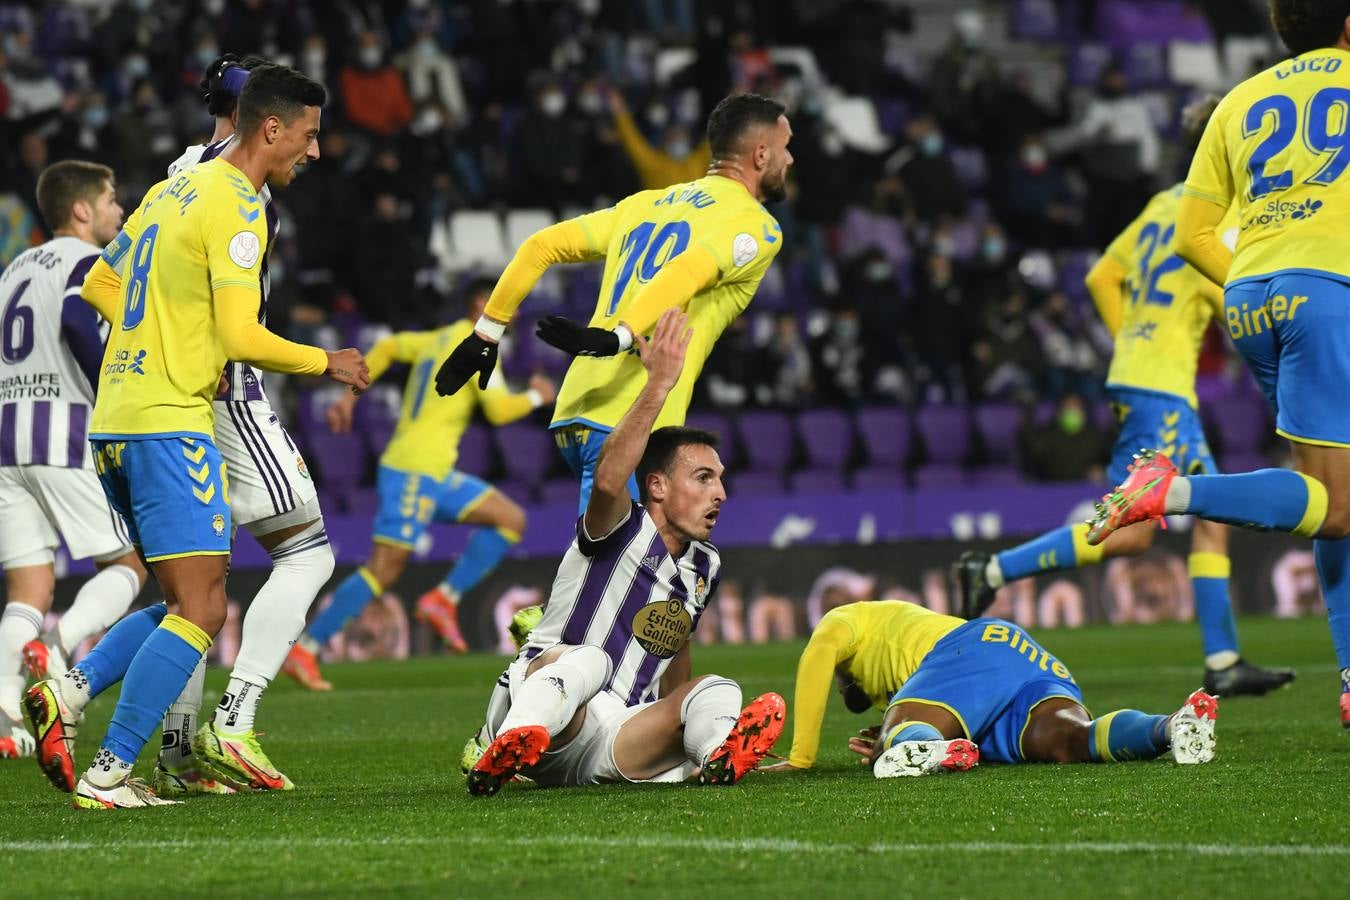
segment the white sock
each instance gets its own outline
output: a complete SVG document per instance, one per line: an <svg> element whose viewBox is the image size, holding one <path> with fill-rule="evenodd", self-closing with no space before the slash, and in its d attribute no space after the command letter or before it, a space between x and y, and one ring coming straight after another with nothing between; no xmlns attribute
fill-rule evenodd
<svg viewBox="0 0 1350 900"><path fill-rule="evenodd" d="M10 600L0 614L0 712L17 723L22 721L20 702L26 680L22 658L22 649L25 644L37 637L41 630L44 614L36 607L17 600Z"/></svg>
<svg viewBox="0 0 1350 900"><path fill-rule="evenodd" d="M681 720L684 726L683 745L688 759L697 766L702 766L710 754L723 743L738 719L742 705L742 692L738 683L719 676L708 676L698 683L684 699L681 708Z"/></svg>
<svg viewBox="0 0 1350 900"><path fill-rule="evenodd" d="M321 520L272 549L273 567L272 572L247 609L242 625L241 644L230 676L234 679L264 688L276 677L292 646L304 630L308 611L318 593L331 576L335 565L334 556ZM217 714L216 725L221 726L221 718Z"/></svg>
<svg viewBox="0 0 1350 900"><path fill-rule="evenodd" d="M542 725L552 737L564 730L571 721L577 710L597 694L610 673L610 660L601 648L587 645L571 648L558 660L539 669L527 678L512 699L511 709L504 718L497 733L527 725Z"/></svg>
<svg viewBox="0 0 1350 900"><path fill-rule="evenodd" d="M258 703L268 684L252 683L233 674L216 709L213 722L218 731L230 734L242 734L253 730Z"/></svg>
<svg viewBox="0 0 1350 900"><path fill-rule="evenodd" d="M115 756L111 751L100 747L83 778L97 787L104 788L112 788L129 776L132 768L132 762L124 761Z"/></svg>
<svg viewBox="0 0 1350 900"><path fill-rule="evenodd" d="M171 771L184 769L192 765L192 748L191 743L202 698L206 666L205 655L203 655L177 699L171 704L163 720L161 749L159 757L161 763Z"/></svg>
<svg viewBox="0 0 1350 900"><path fill-rule="evenodd" d="M1205 656L1205 663L1207 668L1213 670L1221 670L1226 669L1236 664L1240 658L1238 652L1231 650L1226 650L1210 654Z"/></svg>
<svg viewBox="0 0 1350 900"><path fill-rule="evenodd" d="M1164 512L1168 515L1184 514L1188 511L1191 498L1191 486L1187 478L1180 476L1174 478L1168 487L1164 502Z"/></svg>
<svg viewBox="0 0 1350 900"><path fill-rule="evenodd" d="M89 637L108 628L122 617L130 607L141 589L139 577L131 568L120 565L111 565L99 572L81 587L71 607L61 618L55 631L59 648L67 659L77 646Z"/></svg>
<svg viewBox="0 0 1350 900"><path fill-rule="evenodd" d="M987 563L984 574L986 581L992 588L998 588L1003 586L1005 582L998 556L994 554Z"/></svg>
<svg viewBox="0 0 1350 900"><path fill-rule="evenodd" d="M91 692L89 683L83 672L78 668L70 668L57 681L62 701L72 713L79 716L91 699Z"/></svg>

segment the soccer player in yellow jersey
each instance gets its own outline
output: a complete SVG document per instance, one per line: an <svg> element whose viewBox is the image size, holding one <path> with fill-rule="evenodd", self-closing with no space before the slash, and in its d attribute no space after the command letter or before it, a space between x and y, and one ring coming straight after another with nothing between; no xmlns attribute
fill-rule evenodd
<svg viewBox="0 0 1350 900"><path fill-rule="evenodd" d="M885 710L881 727L865 729L848 743L880 779L970 769L981 759L1004 763L1049 762L1114 762L1157 758L1170 750L1178 764L1208 763L1214 755L1218 699L1196 690L1174 715L1151 715L1127 708L1094 719L1082 704L1082 693L1067 667L1016 625L999 619L960 620L904 601L877 601L846 604L827 613L813 632L799 663L793 705L793 737L789 759L760 771L801 771L814 766L831 683L836 683L850 711Z"/></svg>
<svg viewBox="0 0 1350 900"><path fill-rule="evenodd" d="M1196 408L1195 381L1198 355L1208 324L1222 313L1222 291L1175 254L1176 219L1183 188L1178 184L1155 195L1136 219L1112 243L1087 276L1087 285L1104 322L1115 338L1115 350L1106 385L1121 426L1107 475L1114 485L1126 476L1134 451L1158 444L1188 474L1217 474ZM1001 585L1030 576L1096 564L1106 558L1138 555L1150 547L1158 526L1150 521L1119 532L1101 545L1088 544L1088 524L1061 527L998 554L967 550L953 567L959 609L969 619L984 613ZM1223 696L1263 694L1290 681L1295 674L1288 670L1265 670L1240 658L1236 624L1228 594L1229 567L1227 526L1198 519L1194 530L1189 565L1205 659L1204 689ZM1186 108L1182 121L1187 147L1194 151L1218 100L1211 98Z"/></svg>
<svg viewBox="0 0 1350 900"><path fill-rule="evenodd" d="M581 480L579 509L584 511L591 489L595 464L607 436L640 392L647 375L632 350L634 334L648 334L664 309L684 307L695 335L684 371L657 420L656 427L682 425L696 380L719 335L747 306L781 245L780 226L761 204L782 200L792 156L787 147L792 131L780 103L755 94L739 94L724 99L709 116L707 132L713 159L705 178L632 195L612 207L551 226L527 238L506 269L474 331L455 348L436 375L437 392L451 395L476 373L484 386L494 364L501 334L542 273L553 264L605 259L605 268L596 308L587 328L555 315L541 321L538 336L575 357L562 383L551 426L564 458Z"/></svg>
<svg viewBox="0 0 1350 900"><path fill-rule="evenodd" d="M418 599L417 615L435 628L453 651L467 651L456 620L459 599L490 573L525 531L526 515L517 504L474 475L456 470L457 444L479 406L493 425L503 425L521 418L554 399L554 385L546 378L535 376L526 392L509 393L496 370L486 387L475 385L447 400L437 399L431 377L443 355L472 331L492 288L492 281L477 280L467 288L467 317L435 331L398 333L377 342L367 356L372 381L379 378L394 361L412 365L396 430L380 461L378 476L379 507L375 522L372 549L367 561L339 585L330 604L311 624L293 648L283 670L311 689L326 690L332 687L319 673L317 652L374 598L397 584L417 542L432 521L469 523L479 526L471 533L464 551L444 582ZM355 396L346 394L327 411L332 430L343 433L351 427Z"/></svg>
<svg viewBox="0 0 1350 900"><path fill-rule="evenodd" d="M1272 23L1293 56L1244 81L1225 96L1212 116L1188 174L1179 206L1175 241L1178 254L1214 282L1225 285L1224 321L1276 413L1276 431L1291 441L1294 471L1273 468L1235 475L1193 475L1179 470L1158 445L1141 453L1128 478L1098 506L1090 537L1094 543L1126 525L1181 512L1241 526L1284 531L1311 538L1341 674L1341 722L1350 730L1350 539L1350 354L1350 178L1344 175L1350 163L1350 5L1329 0L1270 0ZM1237 204L1239 236L1232 252L1215 235L1215 225Z"/></svg>
<svg viewBox="0 0 1350 900"><path fill-rule="evenodd" d="M227 475L212 440L212 401L226 360L240 360L266 369L301 374L326 374L359 390L368 385L365 362L354 348L333 353L284 341L258 324L260 258L267 239L258 191L265 182L282 187L293 178L295 168L319 156L317 136L325 92L321 86L285 66L262 66L252 73L239 99L238 139L221 157L153 186L86 278L81 294L112 323L89 434L97 469L111 505L121 514L165 594L166 603L129 616L108 633L92 654L58 680L45 681L31 688L25 702L39 742L39 761L54 784L75 794L75 806L96 809L168 804L130 775L132 764L211 643L226 616L224 582L231 530ZM75 783L71 747L80 711L91 696L119 680L125 681L104 741L86 773Z"/></svg>

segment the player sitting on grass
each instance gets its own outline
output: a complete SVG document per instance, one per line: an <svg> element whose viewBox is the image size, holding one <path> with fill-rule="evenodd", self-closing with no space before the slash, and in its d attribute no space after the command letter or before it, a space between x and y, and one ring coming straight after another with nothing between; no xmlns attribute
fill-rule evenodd
<svg viewBox="0 0 1350 900"><path fill-rule="evenodd" d="M441 356L471 332L492 290L491 280L475 280L466 290L467 317L434 331L396 333L377 342L367 356L372 380L378 379L394 361L412 365L397 427L380 461L377 484L380 502L369 560L339 584L331 603L311 624L292 649L283 670L311 690L328 690L332 686L320 675L317 658L320 649L372 600L398 582L417 542L432 521L476 525L460 558L444 582L418 598L417 617L431 624L451 649L460 653L468 650L459 629L457 611L460 598L483 580L522 537L527 523L524 509L473 474L455 470L459 440L480 405L492 425L505 425L551 403L555 395L554 383L540 375L531 379L527 392L508 392L497 368L485 388L477 384L447 399L437 397L430 377ZM351 429L356 395L344 392L327 411L328 423L335 433Z"/></svg>
<svg viewBox="0 0 1350 900"><path fill-rule="evenodd" d="M795 719L790 759L760 771L805 770L814 764L832 677L851 712L885 709L885 718L879 729L866 729L848 743L879 778L968 770L982 757L995 762L1115 762L1157 758L1170 750L1178 764L1205 763L1213 759L1218 700L1200 690L1191 694L1176 714L1150 715L1134 710L1118 710L1094 719L1083 706L1081 692L1066 666L1009 621L986 618L967 622L901 600L852 603L827 612L813 633L799 663L794 699Z"/></svg>
<svg viewBox="0 0 1350 900"><path fill-rule="evenodd" d="M681 373L690 336L683 313L668 310L659 320L650 342L636 336L648 378L635 402L608 437L595 472L594 487L574 540L561 562L544 615L506 674L509 702L500 720L488 723L495 738L467 776L470 794L491 795L519 772L543 786L683 781L697 774L704 784L732 784L757 765L782 731L786 707L778 694L763 694L741 710L742 691L734 681L710 674L690 681L689 639L718 582L720 563L717 549L707 542L725 497L715 435L688 428L651 429ZM631 501L627 483L637 474L642 503Z"/></svg>

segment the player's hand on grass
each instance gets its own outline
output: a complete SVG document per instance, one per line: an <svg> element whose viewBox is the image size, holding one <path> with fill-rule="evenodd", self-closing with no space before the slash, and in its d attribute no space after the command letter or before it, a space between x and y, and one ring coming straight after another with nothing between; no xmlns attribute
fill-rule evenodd
<svg viewBox="0 0 1350 900"><path fill-rule="evenodd" d="M498 343L475 332L458 344L440 367L436 375L436 389L439 396L452 396L476 373L480 389L485 389L497 363L498 355Z"/></svg>
<svg viewBox="0 0 1350 900"><path fill-rule="evenodd" d="M647 370L649 382L668 389L677 382L682 370L687 348L693 333L687 326L688 316L678 309L667 309L657 323L650 339L635 334L635 340L644 366Z"/></svg>
<svg viewBox="0 0 1350 900"><path fill-rule="evenodd" d="M337 382L351 386L354 393L360 393L370 386L369 369L361 352L353 347L340 350L327 352L328 362L325 374Z"/></svg>
<svg viewBox="0 0 1350 900"><path fill-rule="evenodd" d="M617 355L621 349L620 337L614 330L581 325L563 316L548 316L538 321L536 336L552 346L570 355L597 357Z"/></svg>
<svg viewBox="0 0 1350 900"><path fill-rule="evenodd" d="M859 730L858 735L850 738L848 744L848 749L860 756L859 765L870 766L879 754L879 747L881 736L881 726L873 726Z"/></svg>
<svg viewBox="0 0 1350 900"><path fill-rule="evenodd" d="M533 375L528 382L528 389L536 392L541 399L541 406L547 406L552 404L556 398L557 392L556 387L552 380L542 375Z"/></svg>
<svg viewBox="0 0 1350 900"><path fill-rule="evenodd" d="M344 392L325 410L325 417L330 431L336 434L346 433L352 428L353 414L356 401L356 394L349 392Z"/></svg>

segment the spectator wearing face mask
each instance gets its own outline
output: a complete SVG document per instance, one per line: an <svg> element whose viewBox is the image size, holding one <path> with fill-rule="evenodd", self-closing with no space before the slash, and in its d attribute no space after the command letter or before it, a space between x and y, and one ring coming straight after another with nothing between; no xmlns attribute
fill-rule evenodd
<svg viewBox="0 0 1350 900"><path fill-rule="evenodd" d="M610 91L608 99L619 141L637 172L642 189L655 190L679 183L692 181L706 174L711 161L711 156L706 139L692 146L689 130L684 124L668 122L668 113L662 105L658 125L664 130L662 147L658 148L651 145L638 128L622 96L616 91Z"/></svg>
<svg viewBox="0 0 1350 900"><path fill-rule="evenodd" d="M935 224L944 217L958 217L964 212L966 204L965 193L958 180L954 166L944 152L946 145L944 137L934 120L927 116L920 116L912 121L907 128L908 143L887 160L884 167L886 174L898 177L906 195L910 212L925 224Z"/></svg>
<svg viewBox="0 0 1350 900"><path fill-rule="evenodd" d="M1018 437L1022 445L1024 473L1038 481L1090 481L1099 482L1104 480L1104 464L1110 449L1109 437L1097 429L1088 427L1086 408L1082 396L1069 392L1060 401L1054 416L1048 423L1027 425Z"/></svg>
<svg viewBox="0 0 1350 900"><path fill-rule="evenodd" d="M344 66L340 74L341 93L348 122L353 126L374 135L385 137L391 136L405 129L412 120L413 107L401 72L384 61L384 49L380 37L372 31L362 32L358 39L355 54L355 64Z"/></svg>
<svg viewBox="0 0 1350 900"><path fill-rule="evenodd" d="M519 204L533 207L544 206L557 211L571 204L583 204L593 200L582 179L590 138L582 119L568 113L568 101L561 87L552 81L545 81L536 88L532 105L515 132L515 147L521 176L515 187Z"/></svg>
<svg viewBox="0 0 1350 900"><path fill-rule="evenodd" d="M1076 197L1066 175L1049 157L1044 143L1039 135L1034 134L1024 137L1018 158L1008 169L1002 181L1003 188L1000 203L1005 221L1011 231L1019 236L1031 246L1049 248L1084 244L1089 238L1080 233L1082 223Z"/></svg>
<svg viewBox="0 0 1350 900"><path fill-rule="evenodd" d="M845 308L837 313L830 328L811 344L812 362L818 399L829 406L855 406L863 400L868 383L867 357L863 344L861 321L857 309Z"/></svg>
<svg viewBox="0 0 1350 900"><path fill-rule="evenodd" d="M433 31L426 29L418 32L401 62L406 75L410 95L414 105L425 108L432 104L437 105L445 118L442 124L456 130L468 117L468 109L457 66L441 47Z"/></svg>

